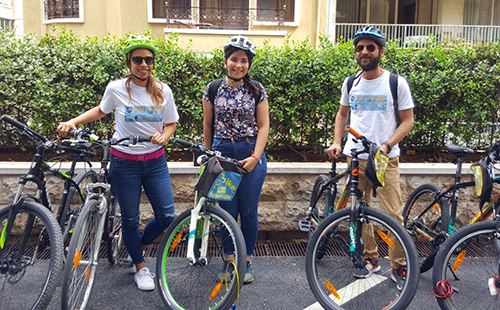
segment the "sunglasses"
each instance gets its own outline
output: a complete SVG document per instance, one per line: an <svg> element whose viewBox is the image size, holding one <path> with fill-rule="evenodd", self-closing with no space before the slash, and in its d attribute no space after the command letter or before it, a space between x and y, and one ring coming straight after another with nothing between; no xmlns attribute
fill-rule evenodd
<svg viewBox="0 0 500 310"><path fill-rule="evenodd" d="M369 45L365 46L361 45L357 45L355 48L355 52L360 53L366 48L369 52L374 52L376 50L376 46L374 45Z"/></svg>
<svg viewBox="0 0 500 310"><path fill-rule="evenodd" d="M154 62L154 57L146 57L134 56L136 57L132 57L132 61L137 65L141 65L143 62L144 60L147 65L152 65Z"/></svg>

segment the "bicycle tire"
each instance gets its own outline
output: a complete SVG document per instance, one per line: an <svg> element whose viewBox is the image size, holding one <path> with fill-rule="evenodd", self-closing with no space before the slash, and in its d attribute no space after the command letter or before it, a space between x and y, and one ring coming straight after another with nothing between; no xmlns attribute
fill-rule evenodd
<svg viewBox="0 0 500 310"><path fill-rule="evenodd" d="M494 275L499 276L499 265L498 258L500 250L496 244L497 240L495 236L496 230L496 223L492 221L471 224L460 229L451 235L442 245L436 257L433 273L433 283L435 288L440 280L447 280L454 289L454 293L447 298L436 298L441 309L500 309L500 295L491 296L488 286L488 279ZM465 255L461 263L456 261L462 250L465 250ZM458 268L453 274L450 269L456 266ZM461 294L457 292L466 292Z"/></svg>
<svg viewBox="0 0 500 310"><path fill-rule="evenodd" d="M72 232L75 227L78 216L85 203L85 200L81 198L75 186L71 186L68 192L67 200L65 205L62 211L62 214L58 214L58 219L63 235L63 241L65 249L65 255L68 249L71 237ZM78 184L79 188L85 193L87 192L87 185L93 183L97 182L98 178L97 173L93 170L82 170L74 179L75 183ZM65 234L68 225L68 234Z"/></svg>
<svg viewBox="0 0 500 310"><path fill-rule="evenodd" d="M16 233L22 233L26 223L26 218L34 216L33 229L30 239L31 240L22 256L24 260L34 260L30 263L27 261L23 272L16 275L5 273L0 273L0 309L45 309L49 304L55 292L63 266L63 256L62 235L58 223L50 211L42 205L34 202L24 201L15 219L14 227L5 243L6 246L0 256L7 259L12 257L18 248L18 243L23 240ZM0 209L0 233L4 229L7 217L12 205ZM33 247L32 242L39 242Z"/></svg>
<svg viewBox="0 0 500 310"><path fill-rule="evenodd" d="M369 222L373 224L377 230L392 232L395 236L394 241L398 242L401 247L407 266L406 281L400 292L395 284L386 274L388 272L392 274L389 259L386 254L387 244L383 243L378 243L380 273L371 275L364 279L356 279L352 274L355 269L350 257L348 233L349 225L350 209L345 209L335 212L323 221L309 243L306 255L306 274L311 289L320 304L326 309L405 309L409 304L414 296L418 286L419 274L417 255L414 243L401 225L391 217L379 211L367 207L363 211ZM321 260L316 259L317 251L322 239L329 235L326 254ZM332 297L335 289L340 298ZM331 284L334 289L328 288Z"/></svg>
<svg viewBox="0 0 500 310"><path fill-rule="evenodd" d="M438 237L431 242L420 234L415 229L415 220L418 215L425 210L441 191L440 188L433 184L425 184L420 186L414 191L410 195L404 206L403 213L403 225L409 231L411 236L417 247L419 256L420 272L425 272L432 268L436 254L441 244L446 237L446 234L440 232L447 232L449 220L449 208L450 204L447 198L441 198L438 203L439 211L432 207L425 213L423 217L418 220L418 224L427 227L431 232L432 237Z"/></svg>
<svg viewBox="0 0 500 310"><path fill-rule="evenodd" d="M311 195L310 201L310 205L312 212L316 219L320 221L324 219L328 214L329 207L333 202L333 200L331 188L331 184L324 189L322 193L322 197L318 197L320 188L330 180L328 176L324 175L320 175L316 178ZM310 240L315 230L316 226L312 225L311 224L311 228L308 232L308 239Z"/></svg>
<svg viewBox="0 0 500 310"><path fill-rule="evenodd" d="M89 299L96 273L99 250L102 237L102 230L99 226L104 223L101 219L103 215L99 215L98 207L99 201L93 199L87 201L78 218L70 244L66 263L63 276L61 309L85 309Z"/></svg>
<svg viewBox="0 0 500 310"><path fill-rule="evenodd" d="M118 202L116 198L114 198L110 209L108 214L107 223L109 238L106 246L108 259L111 264L118 264L119 256L119 251L122 244L122 236L121 231L122 219L120 211L120 207Z"/></svg>
<svg viewBox="0 0 500 310"><path fill-rule="evenodd" d="M209 219L211 223L210 228L211 243L207 252L207 261L205 265L199 264L192 265L186 257L186 252L189 233L189 225L191 217L191 209L187 210L174 220L165 233L158 251L156 268L157 272L157 286L162 300L168 309L227 309L235 302L242 286L246 269L246 250L244 238L236 221L228 212L219 207L209 204L202 209L199 214L201 219ZM227 285L223 284L214 299L210 300L209 297L219 281L217 274L223 265L222 240L220 240L220 228L221 224L229 233L229 237L235 249L235 262L238 272L228 274Z"/></svg>

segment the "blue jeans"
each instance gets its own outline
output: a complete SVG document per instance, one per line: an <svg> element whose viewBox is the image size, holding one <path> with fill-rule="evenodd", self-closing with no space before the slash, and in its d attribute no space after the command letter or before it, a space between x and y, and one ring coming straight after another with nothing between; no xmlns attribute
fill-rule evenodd
<svg viewBox="0 0 500 310"><path fill-rule="evenodd" d="M110 182L120 205L122 217L122 233L123 241L134 263L138 264L144 261L142 253L142 245L149 245L171 224L175 216L173 193L170 177L165 157L161 157L145 161L136 161L121 158L111 155L110 178ZM141 198L142 186L154 210L155 217L149 221L141 235L139 229L140 211L139 207Z"/></svg>
<svg viewBox="0 0 500 310"><path fill-rule="evenodd" d="M240 215L241 229L245 239L247 255L252 256L258 236L258 204L262 188L267 171L267 163L265 153L263 153L259 161L253 170L249 173L244 174L235 196L232 201L226 202L221 201L219 204L223 209L227 211L237 220ZM234 142L230 140L215 139L211 148L221 152L223 156L234 158L241 160L251 156L255 146L255 141L248 141ZM227 255L233 254L234 250L231 242L224 242L226 239L223 232L223 239L224 253Z"/></svg>

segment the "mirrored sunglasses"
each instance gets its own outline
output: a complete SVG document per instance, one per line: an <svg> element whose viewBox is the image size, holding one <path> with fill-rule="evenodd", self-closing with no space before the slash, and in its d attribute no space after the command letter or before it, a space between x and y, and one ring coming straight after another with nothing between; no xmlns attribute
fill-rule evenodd
<svg viewBox="0 0 500 310"><path fill-rule="evenodd" d="M376 46L371 44L366 46L362 45L358 45L355 47L355 51L358 53L362 52L365 48L370 52L374 52L376 50Z"/></svg>

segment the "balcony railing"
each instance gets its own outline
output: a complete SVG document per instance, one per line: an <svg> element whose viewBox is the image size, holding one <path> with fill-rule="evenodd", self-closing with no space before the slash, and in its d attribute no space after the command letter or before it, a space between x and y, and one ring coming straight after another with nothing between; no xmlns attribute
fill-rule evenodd
<svg viewBox="0 0 500 310"><path fill-rule="evenodd" d="M79 0L70 0L66 1L58 0L60 1L52 0L53 1L48 0L44 0L44 5L45 19L47 20L69 18L79 18Z"/></svg>
<svg viewBox="0 0 500 310"><path fill-rule="evenodd" d="M275 26L280 30L283 26L284 20L284 9L241 8L201 7L182 8L167 6L165 12L167 27L209 29L245 30L249 30L253 26L260 26L264 24Z"/></svg>
<svg viewBox="0 0 500 310"><path fill-rule="evenodd" d="M495 42L500 41L500 26L490 26L450 25L435 25L377 24L373 25L377 27L390 39L394 40L399 39L399 44L402 48L411 46L418 47L424 47L432 41L441 40L451 42L458 40L464 44L473 45L478 43ZM351 24L343 23L341 24L336 24L336 41L353 39L352 38L356 31L366 24Z"/></svg>

